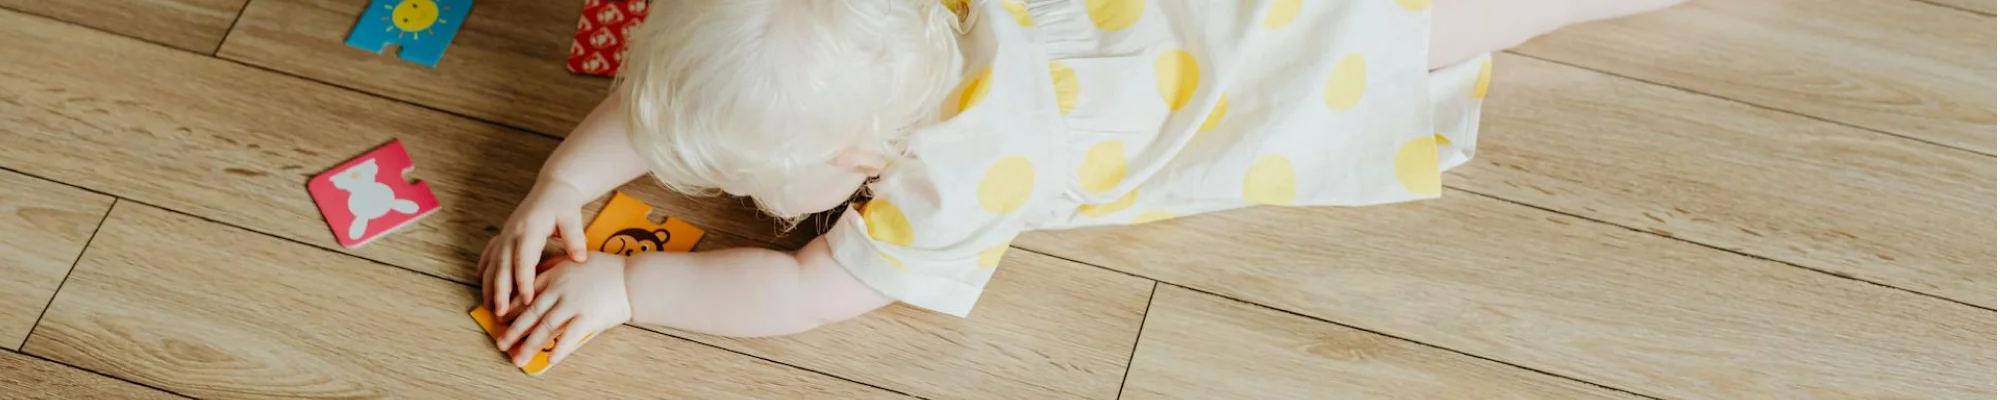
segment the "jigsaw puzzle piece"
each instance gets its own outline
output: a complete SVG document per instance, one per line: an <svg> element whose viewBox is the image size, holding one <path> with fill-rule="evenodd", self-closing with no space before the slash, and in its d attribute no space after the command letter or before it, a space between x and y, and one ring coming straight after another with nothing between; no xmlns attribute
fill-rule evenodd
<svg viewBox="0 0 2000 400"><path fill-rule="evenodd" d="M691 251L706 232L679 219L670 217L662 223L653 223L648 215L652 211L652 207L635 198L620 192L615 192L614 196L586 229L587 243L590 249L601 252L629 256L639 253L654 251L681 252Z"/></svg>
<svg viewBox="0 0 2000 400"><path fill-rule="evenodd" d="M521 367L522 370L531 376L538 376L551 367L550 360L554 347L560 338L559 334L538 350L537 354L533 356L527 365ZM482 305L475 308L469 312L471 318L485 330L491 338L497 340L501 334L505 332L506 325L501 325L496 315ZM583 343L588 343L596 334L591 334L583 338Z"/></svg>
<svg viewBox="0 0 2000 400"><path fill-rule="evenodd" d="M398 57L427 66L435 67L469 14L472 0L372 0L346 40L347 45L379 54L390 44L398 45Z"/></svg>
<svg viewBox="0 0 2000 400"><path fill-rule="evenodd" d="M346 162L310 179L308 183L308 190L339 243L346 248L360 247L379 237L439 210L440 204L426 182L406 182L405 176L414 168L413 160L399 139Z"/></svg>

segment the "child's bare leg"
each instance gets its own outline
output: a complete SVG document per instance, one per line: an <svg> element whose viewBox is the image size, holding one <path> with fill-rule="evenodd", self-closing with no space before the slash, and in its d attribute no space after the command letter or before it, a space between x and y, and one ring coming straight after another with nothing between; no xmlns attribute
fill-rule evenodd
<svg viewBox="0 0 2000 400"><path fill-rule="evenodd" d="M1678 4L1685 0L1433 0L1433 19L1429 65L1433 69L1451 65L1481 54L1512 48L1533 38L1568 25L1618 17L1656 10Z"/></svg>

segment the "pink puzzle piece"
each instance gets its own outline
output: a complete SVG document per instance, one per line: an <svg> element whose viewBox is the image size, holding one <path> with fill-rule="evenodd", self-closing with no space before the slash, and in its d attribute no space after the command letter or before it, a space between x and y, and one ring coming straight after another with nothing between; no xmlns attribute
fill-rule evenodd
<svg viewBox="0 0 2000 400"><path fill-rule="evenodd" d="M341 245L347 248L359 247L385 234L431 213L441 207L426 183L406 183L405 174L414 168L413 161L398 139L312 178L308 184L309 192Z"/></svg>

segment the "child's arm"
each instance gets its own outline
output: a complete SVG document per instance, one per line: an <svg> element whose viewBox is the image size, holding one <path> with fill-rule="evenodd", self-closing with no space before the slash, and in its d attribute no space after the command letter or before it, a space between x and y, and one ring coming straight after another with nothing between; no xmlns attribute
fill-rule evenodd
<svg viewBox="0 0 2000 400"><path fill-rule="evenodd" d="M585 262L564 262L536 281L541 297L518 316L495 342L499 349L510 352L515 365L524 365L547 342L556 340L550 361L557 364L576 350L589 336L628 321L720 336L761 337L794 334L855 317L894 301L859 282L835 262L823 237L792 253L756 248L741 248L695 253L648 252L628 258L600 253Z"/></svg>
<svg viewBox="0 0 2000 400"><path fill-rule="evenodd" d="M601 102L572 132L557 148L541 169L537 185L555 182L567 184L588 198L595 198L645 174L648 168L632 147L628 138L622 97L614 93Z"/></svg>
<svg viewBox="0 0 2000 400"><path fill-rule="evenodd" d="M626 284L634 322L722 336L745 337L780 336L803 332L831 323L847 320L894 302L856 279L833 259L830 248L822 236L794 253L757 248L740 248L694 253L646 253L628 258Z"/></svg>

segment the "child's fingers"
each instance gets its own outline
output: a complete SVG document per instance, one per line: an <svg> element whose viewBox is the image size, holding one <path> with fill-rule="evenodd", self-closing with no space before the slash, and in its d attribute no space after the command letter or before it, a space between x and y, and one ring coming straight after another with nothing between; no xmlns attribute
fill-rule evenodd
<svg viewBox="0 0 2000 400"><path fill-rule="evenodd" d="M532 227L520 237L520 242L516 243L515 263L512 267L515 273L515 283L524 288L532 283L535 273L535 265L539 263L541 253L553 227L545 226ZM534 301L534 292L529 290L522 290L518 293L524 300L530 302Z"/></svg>
<svg viewBox="0 0 2000 400"><path fill-rule="evenodd" d="M551 353L550 364L557 364L563 361L572 353L577 350L585 339L591 336L595 332L587 332L578 328L582 321L579 319L572 319L564 329L564 334L559 337L556 345Z"/></svg>
<svg viewBox="0 0 2000 400"><path fill-rule="evenodd" d="M509 271L512 267L512 250L508 245L504 244L496 251L498 259L492 272L493 278L493 295L492 300L496 307L493 311L498 315L506 315L510 313L513 303L512 298L513 294L512 285L513 274Z"/></svg>
<svg viewBox="0 0 2000 400"><path fill-rule="evenodd" d="M514 319L505 332L499 339L496 344L503 351L513 349L518 344L518 340L539 323L546 311L554 306L555 297L546 297L540 302L526 307L523 314Z"/></svg>
<svg viewBox="0 0 2000 400"><path fill-rule="evenodd" d="M586 236L581 225L580 216L572 216L558 219L558 229L567 249L570 260L577 262L586 262Z"/></svg>
<svg viewBox="0 0 2000 400"><path fill-rule="evenodd" d="M518 343L514 349L513 360L517 366L524 366L537 353L555 339L555 334L560 331L567 320L556 318L550 313L545 313L531 328L527 330L528 334L526 338Z"/></svg>

